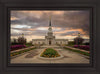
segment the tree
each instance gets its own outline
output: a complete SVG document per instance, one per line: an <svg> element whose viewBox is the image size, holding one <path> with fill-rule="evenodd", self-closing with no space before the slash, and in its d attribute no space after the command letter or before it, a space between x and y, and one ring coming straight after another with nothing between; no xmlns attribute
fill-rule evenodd
<svg viewBox="0 0 100 74"><path fill-rule="evenodd" d="M17 43L17 39L14 38L13 41L13 43Z"/></svg>
<svg viewBox="0 0 100 74"><path fill-rule="evenodd" d="M83 43L84 39L80 37L76 37L74 40L74 43L77 45L79 45Z"/></svg>
<svg viewBox="0 0 100 74"><path fill-rule="evenodd" d="M26 44L26 37L25 39L22 33L22 36L18 38L18 43L22 44Z"/></svg>
<svg viewBox="0 0 100 74"><path fill-rule="evenodd" d="M17 39L13 38L12 40L11 38L11 45L16 45L17 43Z"/></svg>

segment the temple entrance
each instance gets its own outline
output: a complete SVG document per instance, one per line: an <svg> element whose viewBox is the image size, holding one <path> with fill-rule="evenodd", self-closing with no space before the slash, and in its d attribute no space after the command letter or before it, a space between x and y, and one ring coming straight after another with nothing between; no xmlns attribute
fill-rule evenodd
<svg viewBox="0 0 100 74"><path fill-rule="evenodd" d="M51 45L51 40L49 40L49 45Z"/></svg>

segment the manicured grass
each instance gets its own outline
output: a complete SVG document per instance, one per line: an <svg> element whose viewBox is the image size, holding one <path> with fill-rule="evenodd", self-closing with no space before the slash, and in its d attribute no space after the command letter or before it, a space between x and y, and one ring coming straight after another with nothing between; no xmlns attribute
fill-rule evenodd
<svg viewBox="0 0 100 74"><path fill-rule="evenodd" d="M75 45L65 45L68 46L73 47Z"/></svg>
<svg viewBox="0 0 100 74"><path fill-rule="evenodd" d="M87 52L85 52L78 50L76 50L68 48L65 47L66 50L69 50L75 52L88 56L89 56L91 55Z"/></svg>
<svg viewBox="0 0 100 74"><path fill-rule="evenodd" d="M34 45L28 43L24 45L26 45L26 47L28 47L32 46Z"/></svg>
<svg viewBox="0 0 100 74"><path fill-rule="evenodd" d="M52 48L48 48L44 50L44 52L39 56L44 57L51 58L55 57L59 57L60 56L57 51Z"/></svg>
<svg viewBox="0 0 100 74"><path fill-rule="evenodd" d="M31 48L29 49L28 49L16 52L11 53L10 56L14 56L25 52L35 49L36 48Z"/></svg>

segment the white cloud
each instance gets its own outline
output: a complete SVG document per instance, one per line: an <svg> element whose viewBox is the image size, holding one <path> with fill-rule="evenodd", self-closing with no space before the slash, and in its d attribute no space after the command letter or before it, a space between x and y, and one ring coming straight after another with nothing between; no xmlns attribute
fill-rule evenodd
<svg viewBox="0 0 100 74"><path fill-rule="evenodd" d="M71 34L73 30L73 34L75 32L77 35L77 32L74 31L77 31L78 31L82 33L84 38L90 37L89 36L89 12L85 11L81 11L77 10L77 11L72 10L64 11L27 11L29 10L23 11L19 11L15 10L17 11L12 11L11 14L11 33L13 37L18 36L18 33L25 33L28 40L31 40L33 38L43 38L43 36L47 35L44 33L47 33L49 24L49 17L52 16L52 26L54 34L55 36L56 34L56 38L73 38L76 36L74 36L75 34L71 35ZM86 33L87 37L85 35Z"/></svg>
<svg viewBox="0 0 100 74"><path fill-rule="evenodd" d="M25 25L12 25L11 28L31 28L31 26Z"/></svg>

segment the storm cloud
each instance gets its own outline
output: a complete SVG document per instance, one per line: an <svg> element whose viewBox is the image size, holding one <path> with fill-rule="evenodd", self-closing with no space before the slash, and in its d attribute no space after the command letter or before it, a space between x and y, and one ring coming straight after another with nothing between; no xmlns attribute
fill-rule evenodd
<svg viewBox="0 0 100 74"><path fill-rule="evenodd" d="M83 37L85 37L89 38L89 16L90 18L89 13L89 11L87 10L74 10L58 11L29 11L31 10L27 11L29 10L25 11L17 10L14 11L15 10L11 11L11 36L14 37L21 35L23 32L27 38L27 36L45 36L48 30L49 22L50 20L49 19L51 16L51 21L54 34L59 37L59 36L63 38L65 36L67 40L67 36L78 36L76 35L80 32Z"/></svg>

